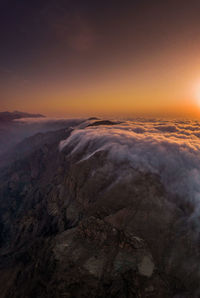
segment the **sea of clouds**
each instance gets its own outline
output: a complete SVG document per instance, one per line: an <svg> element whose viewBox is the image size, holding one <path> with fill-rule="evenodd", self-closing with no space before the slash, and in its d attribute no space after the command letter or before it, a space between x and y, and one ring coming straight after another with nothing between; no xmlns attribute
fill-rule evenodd
<svg viewBox="0 0 200 298"><path fill-rule="evenodd" d="M165 120L167 121L152 119L137 119L130 121L126 121L113 125L88 126L86 125L78 126L72 133L70 137L60 143L60 150L62 150L67 146L72 147L71 155L82 152L81 160L89 158L97 152L103 150L108 152L109 159L119 164L119 176L120 174L120 163L127 162L130 166L145 172L150 172L159 175L162 182L168 192L183 197L196 203L196 212L199 213L200 209L200 122L192 120L183 121L177 120Z"/></svg>

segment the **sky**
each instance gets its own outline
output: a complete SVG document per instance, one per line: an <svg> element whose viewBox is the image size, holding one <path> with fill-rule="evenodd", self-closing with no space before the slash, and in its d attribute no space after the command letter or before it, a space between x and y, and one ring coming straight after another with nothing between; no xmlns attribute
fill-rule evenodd
<svg viewBox="0 0 200 298"><path fill-rule="evenodd" d="M130 117L136 114L152 114L200 117L200 0L172 0L167 1L141 0L103 0L99 1L85 0L17 0L0 0L0 110L20 110L30 112L39 112L49 116L118 116L125 116Z"/></svg>

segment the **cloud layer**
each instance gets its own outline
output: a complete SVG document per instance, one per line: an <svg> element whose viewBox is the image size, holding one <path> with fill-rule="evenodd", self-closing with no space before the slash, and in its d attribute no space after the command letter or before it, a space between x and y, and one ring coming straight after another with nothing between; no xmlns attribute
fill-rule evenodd
<svg viewBox="0 0 200 298"><path fill-rule="evenodd" d="M171 194L176 195L196 203L198 208L196 210L200 209L200 123L197 121L167 121L152 119L137 119L133 121L128 121L112 126L103 126L79 128L74 131L69 138L60 143L61 150L67 146L73 147L71 154L74 155L81 152L81 159L88 159L98 151L104 150L108 152L108 158L119 165L119 176L120 174L120 164L125 162L131 166L145 172L150 172L159 175L164 186Z"/></svg>

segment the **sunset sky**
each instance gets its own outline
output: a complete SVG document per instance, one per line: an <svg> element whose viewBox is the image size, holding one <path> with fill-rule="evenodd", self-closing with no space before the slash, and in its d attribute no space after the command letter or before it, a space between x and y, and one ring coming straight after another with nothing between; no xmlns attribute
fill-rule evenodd
<svg viewBox="0 0 200 298"><path fill-rule="evenodd" d="M124 116L147 113L200 117L200 0L185 0L159 1L149 0L144 1L110 0L93 1L85 0L1 0L0 8L0 110L22 110L28 112L39 112L51 116L113 115Z"/></svg>

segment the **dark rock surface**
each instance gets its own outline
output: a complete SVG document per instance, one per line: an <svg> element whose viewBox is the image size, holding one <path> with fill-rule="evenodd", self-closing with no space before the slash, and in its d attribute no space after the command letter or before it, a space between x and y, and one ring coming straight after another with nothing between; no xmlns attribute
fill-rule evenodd
<svg viewBox="0 0 200 298"><path fill-rule="evenodd" d="M148 173L142 173L126 164L116 165L110 161L107 152L99 151L86 160L81 160L81 152L71 156L72 148L67 147L60 153L58 147L60 141L70 135L72 129L68 128L43 135L39 134L28 139L18 147L15 158L9 166L0 174L0 290L2 298L57 297L148 297L156 298L174 297L198 297L199 283L199 264L200 260L199 245L189 232L190 228L187 224L183 225L190 212L188 207L171 197L165 190L160 181L159 176ZM118 179L118 170L129 173L129 179Z"/></svg>

